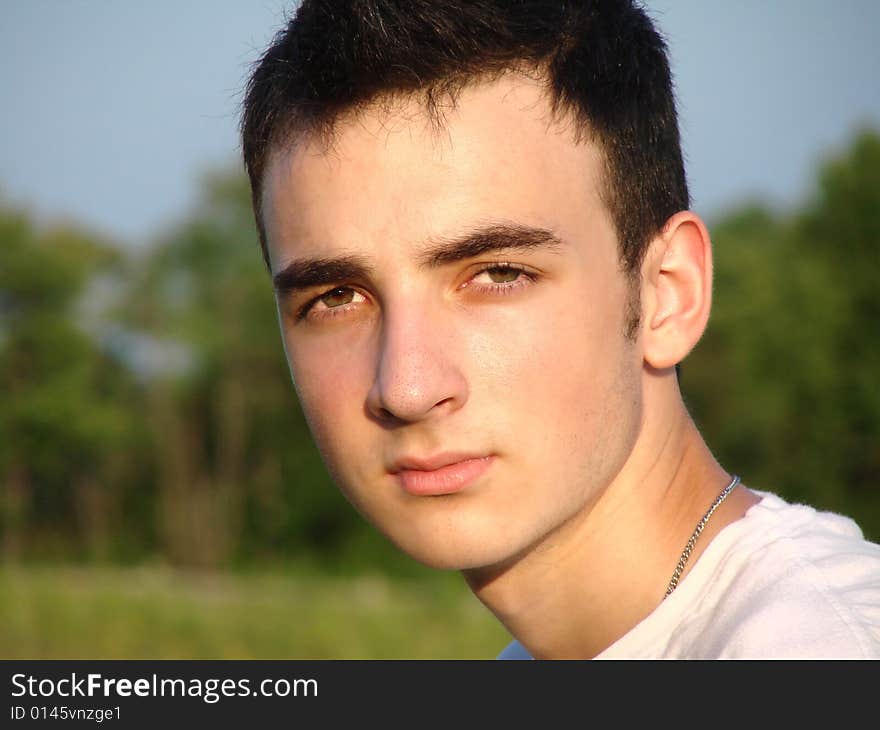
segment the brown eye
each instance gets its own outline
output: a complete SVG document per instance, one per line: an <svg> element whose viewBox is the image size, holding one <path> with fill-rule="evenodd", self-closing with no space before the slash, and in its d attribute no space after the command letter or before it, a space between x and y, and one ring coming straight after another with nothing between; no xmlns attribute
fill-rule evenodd
<svg viewBox="0 0 880 730"><path fill-rule="evenodd" d="M492 267L485 270L485 271L489 276L493 283L509 283L515 281L523 271L512 267Z"/></svg>
<svg viewBox="0 0 880 730"><path fill-rule="evenodd" d="M338 307L352 302L354 296L354 292L351 288L339 287L321 296L320 299L328 308Z"/></svg>

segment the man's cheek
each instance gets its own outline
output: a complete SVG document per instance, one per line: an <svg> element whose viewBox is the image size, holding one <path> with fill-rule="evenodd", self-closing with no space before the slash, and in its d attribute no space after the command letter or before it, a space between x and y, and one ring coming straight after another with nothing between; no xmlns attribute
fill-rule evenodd
<svg viewBox="0 0 880 730"><path fill-rule="evenodd" d="M356 396L354 392L353 373L338 362L335 358L313 359L302 358L291 363L291 371L297 394L304 414L316 440L323 440L344 434L345 426L346 413L357 412L357 406L352 404ZM355 424L347 424L351 428Z"/></svg>
<svg viewBox="0 0 880 730"><path fill-rule="evenodd" d="M512 387L523 388L528 379L552 366L556 361L558 341L551 333L552 329L538 311L532 311L522 308L510 307L493 311L490 315L464 323L462 334L468 342L468 365L476 378L501 390L509 393Z"/></svg>

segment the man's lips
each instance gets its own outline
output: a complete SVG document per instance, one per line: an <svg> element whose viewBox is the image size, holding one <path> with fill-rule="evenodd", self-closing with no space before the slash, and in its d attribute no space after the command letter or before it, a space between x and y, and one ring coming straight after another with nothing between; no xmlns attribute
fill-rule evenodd
<svg viewBox="0 0 880 730"><path fill-rule="evenodd" d="M427 459L408 458L399 460L390 471L397 479L403 489L412 495L423 496L450 494L461 491L474 481L488 469L494 461L494 455L478 456L447 454Z"/></svg>

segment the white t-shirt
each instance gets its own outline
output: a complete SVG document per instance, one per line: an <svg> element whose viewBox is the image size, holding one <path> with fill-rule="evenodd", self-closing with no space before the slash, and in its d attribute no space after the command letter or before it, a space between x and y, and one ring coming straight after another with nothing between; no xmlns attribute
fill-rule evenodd
<svg viewBox="0 0 880 730"><path fill-rule="evenodd" d="M712 541L674 592L641 622L595 658L880 658L880 546L864 540L861 530L851 519L802 505L790 505L772 493L756 492L763 499L749 509L743 518L725 527ZM499 655L498 659L531 659L522 645L514 641Z"/></svg>

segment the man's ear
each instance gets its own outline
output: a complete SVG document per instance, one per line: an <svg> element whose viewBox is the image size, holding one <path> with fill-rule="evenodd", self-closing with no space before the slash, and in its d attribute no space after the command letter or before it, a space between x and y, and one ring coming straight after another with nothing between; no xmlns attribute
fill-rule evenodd
<svg viewBox="0 0 880 730"><path fill-rule="evenodd" d="M685 358L701 337L706 327L711 309L712 287L712 257L710 237L703 221L693 212L683 211L672 216L651 244L642 266L642 329L644 360L655 369L671 368Z"/></svg>

